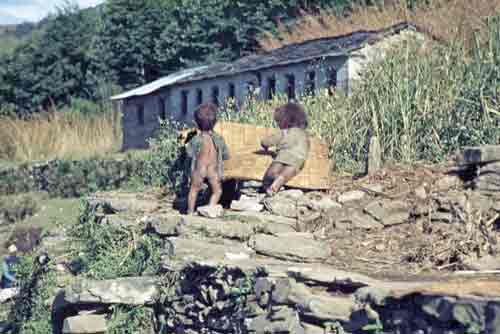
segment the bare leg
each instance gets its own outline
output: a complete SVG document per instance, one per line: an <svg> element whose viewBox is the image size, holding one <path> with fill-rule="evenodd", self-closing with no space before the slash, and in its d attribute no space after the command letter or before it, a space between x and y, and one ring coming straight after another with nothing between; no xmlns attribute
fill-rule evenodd
<svg viewBox="0 0 500 334"><path fill-rule="evenodd" d="M209 205L213 206L218 204L221 198L222 194L222 183L216 170L211 168L208 172L207 178L211 189L211 196L209 201Z"/></svg>
<svg viewBox="0 0 500 334"><path fill-rule="evenodd" d="M191 214L194 212L198 195L202 187L203 179L199 173L197 172L199 171L194 171L191 177L191 183L189 192L188 197L188 205L187 214Z"/></svg>
<svg viewBox="0 0 500 334"><path fill-rule="evenodd" d="M281 172L284 167L284 165L280 163L276 162L273 162L268 168L263 178L263 187L266 192L270 187L276 178Z"/></svg>
<svg viewBox="0 0 500 334"><path fill-rule="evenodd" d="M278 176L273 182L270 188L270 192L274 193L278 192L283 185L284 185L291 179L298 174L298 172L296 168L291 166L286 166L285 164L281 170L280 174Z"/></svg>

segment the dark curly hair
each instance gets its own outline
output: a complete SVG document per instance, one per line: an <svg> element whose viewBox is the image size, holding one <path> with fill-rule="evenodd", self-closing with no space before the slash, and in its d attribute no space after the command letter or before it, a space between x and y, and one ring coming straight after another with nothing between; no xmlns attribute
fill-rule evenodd
<svg viewBox="0 0 500 334"><path fill-rule="evenodd" d="M199 106L195 111L194 116L195 121L199 129L203 131L212 131L217 121L217 106L212 103L204 103Z"/></svg>
<svg viewBox="0 0 500 334"><path fill-rule="evenodd" d="M294 103L288 103L284 105L277 108L274 113L274 119L278 124L281 129L293 128L294 127L305 129L308 125L307 116L303 108L300 104Z"/></svg>

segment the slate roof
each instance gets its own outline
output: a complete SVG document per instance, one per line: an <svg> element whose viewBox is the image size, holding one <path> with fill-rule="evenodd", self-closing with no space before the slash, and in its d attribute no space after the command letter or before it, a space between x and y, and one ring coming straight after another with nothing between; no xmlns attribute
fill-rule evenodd
<svg viewBox="0 0 500 334"><path fill-rule="evenodd" d="M325 57L345 56L354 51L360 49L368 44L372 44L384 38L398 34L402 31L407 29L418 30L416 26L406 22L404 22L384 29L368 31L364 30L357 31L349 34L339 36L320 38L286 46L263 53L248 56L235 61L231 63L219 63L177 72L146 85L113 97L113 100L149 94L156 90L164 87L224 76L230 76L247 72L252 72L278 66L282 66Z"/></svg>

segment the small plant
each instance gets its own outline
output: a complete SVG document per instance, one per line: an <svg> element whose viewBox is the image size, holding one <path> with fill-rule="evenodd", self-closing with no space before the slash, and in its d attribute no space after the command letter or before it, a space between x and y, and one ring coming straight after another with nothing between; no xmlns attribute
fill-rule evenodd
<svg viewBox="0 0 500 334"><path fill-rule="evenodd" d="M15 299L15 303L11 311L9 319L15 326L15 333L28 334L49 334L53 333L51 306L46 303L54 297L56 289L56 273L52 262L42 264L33 256L21 257L21 261L16 267L16 276L19 282L20 293Z"/></svg>
<svg viewBox="0 0 500 334"><path fill-rule="evenodd" d="M151 149L145 158L144 175L144 180L145 184L149 184L155 186L165 186L170 189L182 192L186 184L187 170L186 159L185 161L183 151L178 139L178 133L183 127L177 123L169 121L161 121L159 130L156 136L150 140Z"/></svg>
<svg viewBox="0 0 500 334"><path fill-rule="evenodd" d="M90 278L101 280L121 277L138 276L156 273L160 262L162 243L158 237L148 235L144 235L133 229L112 226L98 221L96 215L96 208L90 205L87 201L83 200L79 220L71 229L70 234L74 241L72 252L75 257L74 261L80 268L81 273Z"/></svg>
<svg viewBox="0 0 500 334"><path fill-rule="evenodd" d="M30 194L22 194L24 195L10 196L4 196L0 197L0 223L9 224L17 222L34 215L38 210L38 204L35 198Z"/></svg>
<svg viewBox="0 0 500 334"><path fill-rule="evenodd" d="M366 325L361 329L367 333L376 334L383 334L384 332L384 328L382 323L378 318L375 323Z"/></svg>
<svg viewBox="0 0 500 334"><path fill-rule="evenodd" d="M107 334L132 334L149 333L153 331L152 327L154 322L152 309L143 306L133 307L135 306L117 305L111 306L112 315L110 319L107 331Z"/></svg>

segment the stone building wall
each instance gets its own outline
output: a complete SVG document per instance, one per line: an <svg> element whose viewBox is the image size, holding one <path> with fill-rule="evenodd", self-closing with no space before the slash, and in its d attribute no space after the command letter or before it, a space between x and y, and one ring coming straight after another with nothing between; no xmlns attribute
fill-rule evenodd
<svg viewBox="0 0 500 334"><path fill-rule="evenodd" d="M218 100L221 105L230 95L230 85L234 84L234 99L241 104L249 94L249 83L254 83L259 99L266 99L269 94L269 78L275 78L276 94L286 94L288 90L288 76L293 75L295 83L294 95L297 97L303 94L308 82L308 74L314 72L314 85L315 89L328 87L331 83L330 70L334 68L336 87L342 90L347 90L347 57L335 57L322 59L269 69L257 72L244 73L230 77L222 77L198 81L176 86L165 88L147 96L130 98L125 101L123 107L124 114L122 126L123 130L123 149L140 148L147 148L147 138L152 137L159 126L159 119L164 117L192 125L194 112L199 102L198 93L202 93L202 102L214 102L214 89L218 89ZM187 94L187 105L183 108L183 94Z"/></svg>

